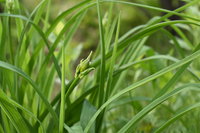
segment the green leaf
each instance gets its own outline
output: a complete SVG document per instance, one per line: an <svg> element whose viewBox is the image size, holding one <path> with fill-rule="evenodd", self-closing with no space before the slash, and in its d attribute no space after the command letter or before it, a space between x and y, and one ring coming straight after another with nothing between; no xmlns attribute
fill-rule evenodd
<svg viewBox="0 0 200 133"><path fill-rule="evenodd" d="M126 88L122 90L113 96L104 103L97 111L91 119L86 128L84 131L86 133L87 133L90 128L92 124L95 120L96 118L101 112L105 108L112 102L114 101L124 94L132 90L133 90L138 87L163 75L189 62L195 59L200 56L200 50L198 50L198 51L189 56L188 56L185 58L176 63L173 64L159 71L152 75L147 77L148 78L144 78L144 79L134 83Z"/></svg>
<svg viewBox="0 0 200 133"><path fill-rule="evenodd" d="M26 21L32 24L34 27L38 32L42 38L46 45L49 50L50 48L50 46L48 41L45 35L41 29L40 28L40 27L33 23L30 19L20 15L10 14L5 13L1 13L0 16L7 17L5 16L9 17L18 18ZM52 56L55 67L57 72L59 76L60 78L61 76L61 71L59 67L58 62L56 58L53 53L51 52L49 53L53 54Z"/></svg>
<svg viewBox="0 0 200 133"><path fill-rule="evenodd" d="M99 0L97 0L97 11L98 15L99 31L100 38L101 52L101 58L100 73L100 81L98 94L99 96L99 105L97 106L101 106L103 104L104 100L104 93L105 77L105 68L106 64L105 57L106 52L105 49L105 41L103 26L102 22L102 18L100 8Z"/></svg>
<svg viewBox="0 0 200 133"><path fill-rule="evenodd" d="M70 132L68 133L83 133L83 131L82 127L79 122L77 123L71 127L71 130L67 130Z"/></svg>
<svg viewBox="0 0 200 133"><path fill-rule="evenodd" d="M21 133L25 132L30 133L30 131L27 124L26 123L21 115L17 110L15 106L11 103L9 99L2 90L1 88L0 90L0 106L5 113L6 115L10 120L13 125L19 133Z"/></svg>
<svg viewBox="0 0 200 133"><path fill-rule="evenodd" d="M59 133L63 133L64 126L65 116L65 59L66 61L65 56L65 47L62 47L62 78L61 93L61 102L60 111L59 126Z"/></svg>
<svg viewBox="0 0 200 133"><path fill-rule="evenodd" d="M155 130L154 133L160 133L161 132L166 128L172 124L182 116L194 109L197 108L199 108L200 107L200 103L196 103L194 104L189 106L183 109L176 111L176 114L170 119L164 123L163 122L162 126Z"/></svg>
<svg viewBox="0 0 200 133"><path fill-rule="evenodd" d="M47 108L53 117L55 121L58 121L58 117L57 115L48 101L44 96L38 87L30 77L20 69L14 66L2 61L0 61L0 67L6 69L7 69L14 72L19 74L20 75L30 83L34 89L38 94L41 98L42 100L45 104Z"/></svg>
<svg viewBox="0 0 200 133"><path fill-rule="evenodd" d="M89 103L89 101L85 100L83 104L81 115L80 119L80 123L83 129L85 129L85 128L87 125L89 121L96 111L97 110L94 106ZM95 124L94 122L89 132L91 133L95 133Z"/></svg>
<svg viewBox="0 0 200 133"><path fill-rule="evenodd" d="M200 89L200 84L197 84L193 83L195 84L190 83L192 84L187 84L176 89L168 93L161 96L152 102L144 108L137 114L126 124L120 129L119 133L121 133L130 132L135 124L141 119L148 113L155 108L160 104L169 98L181 92L186 89L188 89L195 88Z"/></svg>

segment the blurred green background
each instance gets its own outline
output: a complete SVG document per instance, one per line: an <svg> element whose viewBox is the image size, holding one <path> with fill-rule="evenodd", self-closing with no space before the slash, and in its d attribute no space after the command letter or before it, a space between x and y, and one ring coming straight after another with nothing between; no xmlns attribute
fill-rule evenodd
<svg viewBox="0 0 200 133"><path fill-rule="evenodd" d="M149 20L155 16L159 16L164 14L162 13L147 9L119 4L115 4L114 7L114 14L116 11L116 16L120 10L122 13L121 22L123 26L121 27L121 31L120 35L122 35L129 30L136 26L147 23ZM89 10L80 27L74 38L73 43L75 45L77 45L81 43L85 43L82 45L84 50L88 51L93 50L96 48L98 41L98 24L96 8L94 7ZM80 0L52 0L51 8L50 13L50 21L54 20L54 19L60 12L64 11L69 8L78 3L82 1ZM173 10L174 9L183 5L178 2L181 0L129 0L129 2L141 3L143 4L150 5L155 7L159 7ZM158 52L165 53L167 52L170 46L168 39L164 35L157 32L153 37L148 40L147 45L149 45L158 51ZM27 12L31 12L36 6L40 1L41 0L23 0L24 7L25 7L30 10ZM109 4L104 4L101 6L104 12L103 14L102 12L105 22L107 17L106 12L108 12L108 8ZM163 1L169 3L169 5L163 5ZM60 24L60 29L62 26L62 24ZM87 55L89 53L88 52L85 54ZM59 26L58 28L57 26L58 30L59 32Z"/></svg>
<svg viewBox="0 0 200 133"><path fill-rule="evenodd" d="M98 31L98 25L97 12L95 7L90 8L85 17L74 37L70 45L68 46L71 52L67 54L74 54L74 60L70 60L70 62L76 61L77 58L81 59L87 56L91 50L95 50L98 45L99 36ZM151 19L156 16L161 16L165 14L163 13L148 9L120 4L114 4L113 12L116 17L120 11L122 12L121 23L122 25L120 31L120 35L122 35L131 29L139 25L145 24ZM166 54L173 51L174 47L169 39L166 34L161 31L157 31L150 37L148 39L145 45L149 46L157 52L161 54ZM185 4L185 2L181 0L126 0L126 1L143 4L170 10L173 10ZM62 12L76 4L82 1L80 0L51 0L50 17L50 23ZM27 13L27 15L36 7L40 0L22 0L24 9ZM187 14L197 17L200 17L199 10L199 4L188 9ZM109 3L105 3L101 5L104 22L106 23L107 17L107 13L109 9ZM192 40L191 36L196 33L189 33L187 26L181 25L182 30L188 35L188 38ZM65 23L64 21L58 25L55 32L59 33ZM176 37L179 37L173 30L168 27L166 29L173 33ZM176 16L171 16L171 20L182 19ZM189 50L185 43L183 46L185 50ZM72 70L75 66L71 66ZM80 56L78 57L75 56L80 54ZM198 31L196 31L197 35L198 37ZM74 63L77 65L78 62ZM44 15L45 18L45 14Z"/></svg>
<svg viewBox="0 0 200 133"><path fill-rule="evenodd" d="M83 50L88 52L82 52L86 54L90 53L87 51L93 50L96 48L98 41L98 24L96 8L94 7L89 10L73 40L73 44L77 46L78 44L83 43L82 48ZM121 4L115 4L114 7L114 11L117 15L120 10L122 13L122 18L121 22L123 26L121 27L121 31L120 35L121 35L136 26L147 23L150 19L156 16L160 16L164 14L159 12L148 9L146 9L138 7L129 6ZM159 31L155 33L154 32L153 38L149 38L146 44L150 46L155 50L160 53L167 53L172 46L169 41L169 39L165 36L167 35L162 34L161 35ZM164 9L173 10L185 4L182 0L126 0L130 2L139 3L156 7L159 7ZM80 0L51 0L50 21L54 20L59 13L68 9L74 5L82 1ZM25 8L24 11L28 9L27 14L33 10L40 1L41 0L22 0L23 3ZM197 5L191 8L188 12L188 14L199 17L199 6ZM109 4L104 4L101 6L104 12L104 18L105 22L107 17L106 12L108 12L108 8ZM170 18L173 20L178 19L182 19L176 16L174 16ZM64 21L63 24L60 24L61 27L57 26L57 31L59 31L59 27L61 29L64 24ZM171 30L169 29L172 32Z"/></svg>
<svg viewBox="0 0 200 133"><path fill-rule="evenodd" d="M99 41L99 37L98 20L96 7L90 8L71 42L67 47L68 51L67 52L68 57L72 57L67 60L67 76L68 80L73 79L74 73L70 70L74 70L81 59L86 57L91 51L96 51ZM114 4L113 15L117 16L120 10L122 14L121 21L120 36L137 26L145 24L154 17L164 15L164 13L142 8L118 4ZM150 113L140 125L138 130L142 132L148 132L161 121L171 117L173 113L170 109L175 107L177 108L184 104L190 103L197 100L196 98L190 97L190 100L187 100L186 96L191 95L189 96L199 95L192 92L188 94L186 93L180 94L181 99L174 98L164 104L160 107ZM141 56L147 56L147 57L158 54L164 54L179 58L177 52L173 43L165 33L164 35L162 30L158 30L149 37L142 52L146 53ZM126 82L122 83L121 84L120 88L124 88L130 84L150 75L162 69L171 63L161 60L156 60L144 65L137 65L128 71L125 76ZM110 119L115 122L113 130L118 131L120 127L126 123L131 117L142 109L148 103L149 99L145 99L147 101L130 103L132 106L127 105L116 107L115 112L113 116L111 111L107 115L106 120ZM174 72L170 72L148 84L140 88L134 92L134 95L143 96L147 98L153 96L155 91L161 89L172 76ZM50 9L49 26L60 13L82 1L80 0L51 0ZM185 4L185 2L180 0L129 0L129 2L140 3L169 10L173 10ZM185 34L187 38L192 44L196 44L200 43L200 28L195 27L182 24L177 25ZM40 0L22 0L22 7L25 16L29 16L30 12L36 7ZM192 49L187 45L185 40L178 35L170 26L165 28L174 35L180 43L183 50L186 54L191 52ZM199 124L200 118L189 119L195 116L200 116L198 111L189 114L182 119L188 121L188 126L192 128L193 121L196 121L195 130L200 130ZM200 4L191 7L184 11L186 14L200 19ZM53 34L50 35L49 41L54 41L56 36L61 30L65 23L64 19L56 28ZM107 3L101 5L101 9L103 16L103 23L106 24L107 18L107 13L109 9L109 4ZM184 77L181 77L180 83L194 82L194 80L189 78L191 75L186 71ZM192 66L198 70L200 67L200 62L195 60ZM173 16L169 18L172 20L182 19L181 17ZM119 118L121 110L128 113ZM177 122L175 129L180 127L176 126L181 124ZM43 18L42 22L45 20L45 14L43 14ZM41 23L41 27L43 27L43 23ZM38 37L36 33L34 37ZM136 106L136 110L132 108ZM132 95L132 92L127 95ZM172 107L171 108L166 106L168 105ZM117 119L119 123L116 124Z"/></svg>

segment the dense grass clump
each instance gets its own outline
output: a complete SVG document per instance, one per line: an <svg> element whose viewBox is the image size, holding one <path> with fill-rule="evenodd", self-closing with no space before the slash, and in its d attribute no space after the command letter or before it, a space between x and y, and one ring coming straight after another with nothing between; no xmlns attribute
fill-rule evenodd
<svg viewBox="0 0 200 133"><path fill-rule="evenodd" d="M52 0L44 0L40 2L31 10L27 8L23 2L16 0L0 0L1 13L0 14L0 132L13 133L17 132L26 133L38 132L57 133L69 132L70 133L126 133L173 132L196 133L200 132L199 101L200 95L199 91L200 87L200 65L199 61L200 53L200 31L199 0L187 0L184 5L172 11L151 5L145 4L145 2L138 3L116 0L87 0L78 2L59 13L52 15L52 11L55 6ZM148 12L151 12L152 18L145 19L141 24L134 26L126 30L127 27L123 18L132 12L127 12L126 7L143 9ZM170 20L173 15L178 16L179 20Z"/></svg>

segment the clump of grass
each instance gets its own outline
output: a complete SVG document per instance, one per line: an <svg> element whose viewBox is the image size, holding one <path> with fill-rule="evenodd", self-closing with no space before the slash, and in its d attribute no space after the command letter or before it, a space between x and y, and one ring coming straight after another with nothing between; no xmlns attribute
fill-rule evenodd
<svg viewBox="0 0 200 133"><path fill-rule="evenodd" d="M117 132L121 133L130 132L171 132L190 132L194 133L199 131L199 123L198 112L192 110L200 106L198 92L200 87L199 68L200 46L199 33L199 18L189 14L190 9L199 4L199 0L194 0L173 11L137 3L114 0L86 0L76 4L58 15L57 17L50 21L50 11L53 5L51 0L44 0L40 2L34 10L30 12L24 7L22 3L16 0L0 1L4 8L4 12L0 14L0 121L0 131L9 133L16 132L55 132L84 133ZM72 46L74 38L84 20L91 9L96 9L96 13L97 17L91 16L98 20L98 33L93 33L99 36L99 41L95 41L97 46L93 53L88 55L77 65L74 60L78 60L81 52L79 45L75 48ZM120 32L124 25L121 21L123 13L123 8L114 12L116 4L129 6L138 7L159 12L165 12L165 16L158 16L151 19L145 24L134 27L125 33ZM169 46L170 50L165 54L161 54L147 44L151 37L155 38L156 33L164 35L173 46ZM172 20L167 19L173 15L181 16L181 20ZM176 37L164 27L171 27L177 35ZM109 3L108 9L104 12L102 5ZM193 124L191 129L190 121Z"/></svg>

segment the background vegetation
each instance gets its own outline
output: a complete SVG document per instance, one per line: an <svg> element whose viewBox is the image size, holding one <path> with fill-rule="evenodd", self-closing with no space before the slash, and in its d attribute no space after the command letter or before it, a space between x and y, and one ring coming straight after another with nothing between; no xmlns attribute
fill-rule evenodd
<svg viewBox="0 0 200 133"><path fill-rule="evenodd" d="M200 130L199 98L200 80L200 38L200 4L199 0L186 0L182 1L174 0L132 0L127 1L113 0L75 0L71 1L51 0L28 0L0 0L0 132L12 133L19 132L24 133L41 132L39 133L48 132L91 133L113 133L117 132L122 133L144 133L157 132L198 133Z"/></svg>

